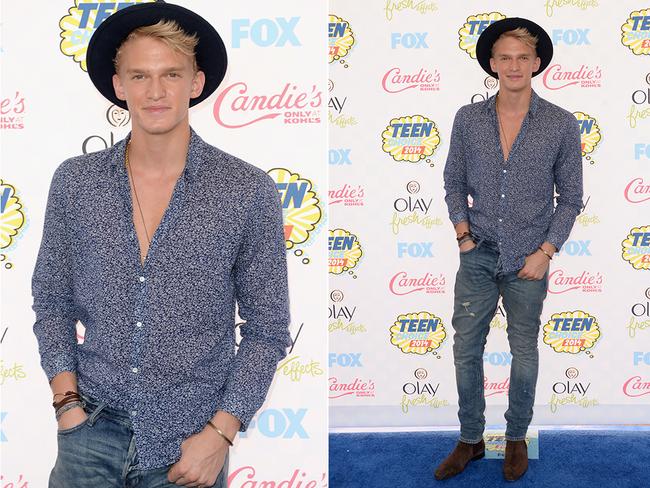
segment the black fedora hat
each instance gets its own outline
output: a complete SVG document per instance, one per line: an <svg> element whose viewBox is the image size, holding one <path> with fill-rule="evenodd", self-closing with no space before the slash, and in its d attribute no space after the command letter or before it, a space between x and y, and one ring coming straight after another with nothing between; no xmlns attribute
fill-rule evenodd
<svg viewBox="0 0 650 488"><path fill-rule="evenodd" d="M161 20L174 20L188 35L196 34L199 40L196 49L196 60L200 70L205 73L205 83L202 93L197 97L190 100L190 106L196 105L211 95L219 85L225 76L227 65L227 55L224 43L212 25L199 15L183 7L158 0L154 2L140 3L120 10L110 16L97 28L90 41L87 49L86 60L89 75L93 83L103 96L116 105L126 109L126 102L116 97L111 79L115 73L113 61L117 50L127 36L136 28L155 24Z"/></svg>
<svg viewBox="0 0 650 488"><path fill-rule="evenodd" d="M482 33L477 41L476 52L477 59L482 68L491 76L498 78L498 74L491 69L490 64L491 53L493 45L501 34L522 27L528 30L533 36L537 37L537 41L536 52L541 61L539 69L532 74L533 77L544 71L551 61L553 54L553 45L549 36L543 28L537 24L527 19L515 17L503 19L490 24Z"/></svg>

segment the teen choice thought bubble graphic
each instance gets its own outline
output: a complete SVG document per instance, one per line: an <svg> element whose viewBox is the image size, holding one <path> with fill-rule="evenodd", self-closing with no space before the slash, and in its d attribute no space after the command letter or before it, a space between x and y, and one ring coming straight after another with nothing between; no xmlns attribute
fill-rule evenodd
<svg viewBox="0 0 650 488"><path fill-rule="evenodd" d="M4 249L8 247L12 244L13 238L23 226L25 221L25 217L22 210L22 205L16 195L16 191L14 187L0 179L0 249Z"/></svg>
<svg viewBox="0 0 650 488"><path fill-rule="evenodd" d="M389 329L391 337L391 343L396 346L404 353L410 353L422 355L438 349L446 337L446 332L442 319L429 312L423 311L403 314L399 315L394 323Z"/></svg>
<svg viewBox="0 0 650 488"><path fill-rule="evenodd" d="M650 270L650 225L632 228L626 238L622 243L622 258L629 263L637 270Z"/></svg>
<svg viewBox="0 0 650 488"><path fill-rule="evenodd" d="M565 312L553 314L550 319L543 327L544 337L544 343L549 345L556 353L562 353L577 354L593 347L596 343L601 335L599 325L596 318L581 310Z"/></svg>
<svg viewBox="0 0 650 488"><path fill-rule="evenodd" d="M628 47L635 55L646 55L650 54L650 8L631 12L627 20L621 27L621 41L623 45Z"/></svg>
<svg viewBox="0 0 650 488"><path fill-rule="evenodd" d="M440 143L439 132L435 123L426 117L421 115L411 115L392 119L387 127L382 133L383 151L390 154L395 161L406 161L416 163L432 155Z"/></svg>
<svg viewBox="0 0 650 488"><path fill-rule="evenodd" d="M330 14L328 27L329 63L339 60L347 55L352 48L355 42L354 34L348 22L340 17Z"/></svg>
<svg viewBox="0 0 650 488"><path fill-rule="evenodd" d="M596 119L583 112L574 112L573 114L578 121L580 127L582 155L583 157L594 151L602 138Z"/></svg>
<svg viewBox="0 0 650 488"><path fill-rule="evenodd" d="M335 229L329 231L328 247L329 253L328 259L329 273L334 274L341 274L350 270L356 266L362 256L362 249L356 235L344 229Z"/></svg>
<svg viewBox="0 0 650 488"><path fill-rule="evenodd" d="M309 239L310 235L322 218L322 211L311 181L285 168L273 168L267 172L275 182L281 199L283 214L286 249L291 249L296 245L305 243Z"/></svg>
<svg viewBox="0 0 650 488"><path fill-rule="evenodd" d="M96 0L92 2L85 0L75 0L75 5L68 10L69 14L61 18L59 24L61 31L61 37L60 50L64 55L72 57L80 66L82 70L87 71L86 62L86 52L89 41L98 26L107 18L116 11L138 3L147 3L155 0L132 0L128 2L119 2L103 0Z"/></svg>
<svg viewBox="0 0 650 488"><path fill-rule="evenodd" d="M459 36L459 47L468 54L472 59L476 59L476 45L479 37L485 28L494 22L506 18L506 16L498 12L493 12L489 13L484 13L471 16L468 17L466 22L458 32Z"/></svg>

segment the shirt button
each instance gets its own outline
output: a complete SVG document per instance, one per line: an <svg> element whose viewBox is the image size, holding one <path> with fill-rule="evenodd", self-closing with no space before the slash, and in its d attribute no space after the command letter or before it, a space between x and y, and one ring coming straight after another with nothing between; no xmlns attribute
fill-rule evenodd
<svg viewBox="0 0 650 488"><path fill-rule="evenodd" d="M504 220L501 218L499 218L498 221L501 222Z"/></svg>
<svg viewBox="0 0 650 488"><path fill-rule="evenodd" d="M140 276L139 279L140 282L144 282L145 281L145 277L144 276Z"/></svg>
<svg viewBox="0 0 650 488"><path fill-rule="evenodd" d="M133 367L132 370L133 373L138 373L138 371L139 371L137 367Z"/></svg>
<svg viewBox="0 0 650 488"><path fill-rule="evenodd" d="M131 416L135 417L137 415L137 411L135 410L133 410L130 412Z"/></svg>
<svg viewBox="0 0 650 488"><path fill-rule="evenodd" d="M501 198L505 198L505 194L501 194ZM144 281L144 279L145 278L141 277L141 281Z"/></svg>
<svg viewBox="0 0 650 488"><path fill-rule="evenodd" d="M138 328L141 328L143 324L141 323L143 322L137 322L136 325Z"/></svg>
<svg viewBox="0 0 650 488"><path fill-rule="evenodd" d="M507 173L507 170L504 169L503 172L504 174Z"/></svg>
<svg viewBox="0 0 650 488"><path fill-rule="evenodd" d="M134 238L134 233L132 232L130 232L129 236L130 238Z"/></svg>

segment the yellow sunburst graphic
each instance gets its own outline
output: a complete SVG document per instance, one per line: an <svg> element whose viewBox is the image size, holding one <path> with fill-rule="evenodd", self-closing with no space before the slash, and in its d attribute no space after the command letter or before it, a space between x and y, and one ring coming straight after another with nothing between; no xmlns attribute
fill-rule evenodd
<svg viewBox="0 0 650 488"><path fill-rule="evenodd" d="M348 22L342 18L332 14L329 14L329 29L328 38L329 54L328 52L329 63L339 60L347 55L352 48L355 42L354 34Z"/></svg>
<svg viewBox="0 0 650 488"><path fill-rule="evenodd" d="M442 319L429 312L423 311L419 312L413 312L399 315L394 323L389 329L391 336L391 343L399 348L402 352L422 355L433 351L439 348L446 337L446 331Z"/></svg>
<svg viewBox="0 0 650 488"><path fill-rule="evenodd" d="M574 112L573 114L581 125L581 141L582 155L583 157L595 150L602 137L599 126L598 125L596 119L583 112Z"/></svg>
<svg viewBox="0 0 650 488"><path fill-rule="evenodd" d="M421 115L412 115L392 119L387 127L382 133L383 151L389 153L395 161L406 161L414 163L418 162L432 155L440 143L439 132L435 123L426 117Z"/></svg>
<svg viewBox="0 0 650 488"><path fill-rule="evenodd" d="M356 235L344 229L335 229L329 231L328 246L328 261L329 273L338 275L347 272L356 267L363 254L362 248Z"/></svg>
<svg viewBox="0 0 650 488"><path fill-rule="evenodd" d="M650 270L650 225L632 228L626 238L622 243L622 258L629 263L637 270Z"/></svg>
<svg viewBox="0 0 650 488"><path fill-rule="evenodd" d="M68 14L60 19L59 26L62 31L60 35L62 39L60 45L60 49L63 54L73 58L75 62L79 63L82 70L87 71L86 60L86 52L89 41L99 24L114 12L120 2L104 0L75 0L74 6L68 10ZM156 0L131 0L126 6L136 3L148 3Z"/></svg>
<svg viewBox="0 0 650 488"><path fill-rule="evenodd" d="M593 347L601 336L600 328L597 319L586 312L579 310L553 314L550 319L543 327L543 336L544 343L549 345L555 352L562 353L577 354L585 351Z"/></svg>
<svg viewBox="0 0 650 488"><path fill-rule="evenodd" d="M25 218L19 198L16 195L16 191L14 187L0 179L0 249L4 249L8 247L12 244L13 238L24 224Z"/></svg>
<svg viewBox="0 0 650 488"><path fill-rule="evenodd" d="M499 12L492 12L473 15L468 17L466 23L462 26L458 32L459 36L459 46L463 51L467 52L472 59L476 59L476 45L480 35L478 30L482 23L486 27L485 22L493 23L494 22L505 18L507 17Z"/></svg>
<svg viewBox="0 0 650 488"><path fill-rule="evenodd" d="M311 181L285 168L273 168L267 172L274 179L282 202L286 248L291 249L296 245L304 243L309 239L310 235L322 218L322 213L317 196L313 189L313 185Z"/></svg>
<svg viewBox="0 0 650 488"><path fill-rule="evenodd" d="M641 30L640 27L645 19L650 16L650 8L631 12L627 20L621 27L621 41L623 45L628 47L636 55L650 55L650 30Z"/></svg>

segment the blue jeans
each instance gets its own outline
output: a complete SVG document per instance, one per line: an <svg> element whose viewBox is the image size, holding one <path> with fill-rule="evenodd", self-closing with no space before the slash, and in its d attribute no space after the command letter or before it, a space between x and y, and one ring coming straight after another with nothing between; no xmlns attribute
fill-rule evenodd
<svg viewBox="0 0 650 488"><path fill-rule="evenodd" d="M169 488L181 486L167 481L167 474L171 465L151 470L141 470L138 466L138 458L130 419L127 412L109 406L103 402L99 402L82 394L88 419L79 425L57 432L58 451L56 462L49 479L49 488ZM212 488L227 488L228 457L226 457L224 467Z"/></svg>
<svg viewBox="0 0 650 488"><path fill-rule="evenodd" d="M460 255L460 266L456 278L454 308L452 324L455 331L453 348L459 404L458 416L461 426L460 441L473 444L481 441L485 425L485 409L483 355L491 320L494 316L500 295L507 315L507 334L512 356L508 399L509 403L505 416L507 424L506 440L524 440L533 415L533 408L538 371L538 337L543 302L546 296L548 273L540 280L525 280L517 277L517 272L502 274L497 244L479 239L477 246Z"/></svg>

